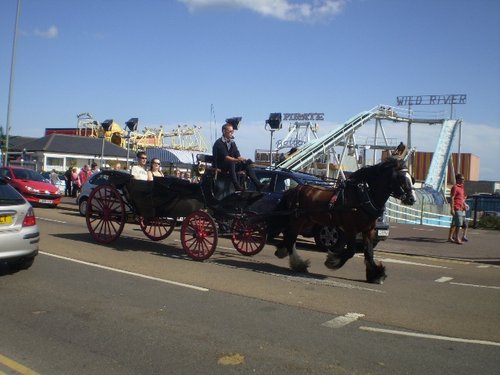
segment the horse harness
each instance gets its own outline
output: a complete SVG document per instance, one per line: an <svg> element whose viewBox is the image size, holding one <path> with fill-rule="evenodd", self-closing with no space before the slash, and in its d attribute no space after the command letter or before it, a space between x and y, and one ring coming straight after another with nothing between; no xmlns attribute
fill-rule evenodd
<svg viewBox="0 0 500 375"><path fill-rule="evenodd" d="M310 213L315 212L352 211L356 211L359 209L363 210L368 216L378 217L383 214L385 208L377 208L373 203L370 197L369 190L369 185L365 182L361 182L349 180L342 182L339 187L332 190L332 196L331 196L326 209L317 210L303 209L301 211L299 197L301 192L306 185L300 185L295 190L295 199L296 205L294 209L295 216L298 217L301 212L305 212ZM349 205L346 200L346 196L345 191L348 187L352 188L356 191L358 204L356 205Z"/></svg>

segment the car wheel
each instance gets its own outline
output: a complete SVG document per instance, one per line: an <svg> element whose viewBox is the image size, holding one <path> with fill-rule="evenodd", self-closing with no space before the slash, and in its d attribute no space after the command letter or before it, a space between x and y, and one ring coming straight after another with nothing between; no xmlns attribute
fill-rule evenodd
<svg viewBox="0 0 500 375"><path fill-rule="evenodd" d="M86 198L82 198L79 203L79 211L80 215L85 217L86 216L87 204L87 200Z"/></svg>
<svg viewBox="0 0 500 375"><path fill-rule="evenodd" d="M314 235L315 242L318 248L324 251L332 250L339 238L338 228L334 227L323 226L315 228Z"/></svg>

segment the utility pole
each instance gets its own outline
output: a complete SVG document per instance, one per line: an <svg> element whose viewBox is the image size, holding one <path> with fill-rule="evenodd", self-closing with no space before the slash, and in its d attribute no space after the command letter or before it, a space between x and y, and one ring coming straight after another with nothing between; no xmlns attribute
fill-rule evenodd
<svg viewBox="0 0 500 375"><path fill-rule="evenodd" d="M17 40L18 26L20 16L21 6L21 0L17 0L17 4L16 19L15 24L13 41L11 62L10 83L9 87L8 102L7 114L6 129L5 146L4 165L8 165L9 140L9 136L11 125L10 126L11 112L11 105L12 101L15 71L16 44Z"/></svg>

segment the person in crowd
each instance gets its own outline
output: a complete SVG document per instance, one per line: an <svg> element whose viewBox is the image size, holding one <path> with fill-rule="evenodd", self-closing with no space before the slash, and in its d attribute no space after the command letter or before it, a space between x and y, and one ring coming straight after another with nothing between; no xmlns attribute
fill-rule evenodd
<svg viewBox="0 0 500 375"><path fill-rule="evenodd" d="M92 162L91 165L91 170L90 168L91 175L98 173L100 170L98 164L96 162Z"/></svg>
<svg viewBox="0 0 500 375"><path fill-rule="evenodd" d="M182 172L178 169L176 169L175 172L175 177L180 178L182 178Z"/></svg>
<svg viewBox="0 0 500 375"><path fill-rule="evenodd" d="M236 174L241 171L245 171L260 192L264 186L260 182L256 176L252 166L253 162L252 160L242 157L234 140L234 130L232 125L226 122L222 127L222 137L216 140L212 150L214 161L214 167L219 169L224 173L228 173L230 176L234 186L237 191L243 191L244 187L240 183Z"/></svg>
<svg viewBox="0 0 500 375"><path fill-rule="evenodd" d="M161 163L159 159L154 157L151 161L150 169L147 172L147 180L149 181L153 181L154 177L163 177L164 175L161 169Z"/></svg>
<svg viewBox="0 0 500 375"><path fill-rule="evenodd" d="M78 169L75 167L73 167L71 171L71 180L72 190L71 188L72 193L72 197L76 197L80 189L79 188Z"/></svg>
<svg viewBox="0 0 500 375"><path fill-rule="evenodd" d="M114 167L114 170L120 171L122 170L122 166L120 162L117 162Z"/></svg>
<svg viewBox="0 0 500 375"><path fill-rule="evenodd" d="M50 180L51 184L56 185L58 184L59 180L59 176L55 169L53 169L50 175Z"/></svg>
<svg viewBox="0 0 500 375"><path fill-rule="evenodd" d="M84 165L78 174L78 187L80 191L81 189L81 188L86 181L90 178L91 174L91 170L89 166L88 165Z"/></svg>
<svg viewBox="0 0 500 375"><path fill-rule="evenodd" d="M136 153L137 160L137 164L132 167L131 172L131 173L134 178L134 179L147 181L148 179L148 174L146 168L147 160L147 156L145 152L144 151L140 151Z"/></svg>
<svg viewBox="0 0 500 375"><path fill-rule="evenodd" d="M463 225L465 218L465 202L464 177L460 173L455 176L456 183L452 186L450 196L451 199L450 204L451 210L452 220L449 232L448 241L453 242L457 244L463 244L462 240L459 237L459 233L460 229Z"/></svg>
<svg viewBox="0 0 500 375"><path fill-rule="evenodd" d="M71 179L72 173L72 167L69 167L64 174L65 186L65 197L72 196L72 177Z"/></svg>

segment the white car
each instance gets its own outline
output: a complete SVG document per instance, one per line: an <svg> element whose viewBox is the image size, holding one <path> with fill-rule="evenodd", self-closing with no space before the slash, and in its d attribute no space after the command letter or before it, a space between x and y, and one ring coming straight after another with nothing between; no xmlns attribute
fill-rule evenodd
<svg viewBox="0 0 500 375"><path fill-rule="evenodd" d="M38 254L40 235L33 208L20 193L7 183L5 179L0 177L0 264L7 264L11 269L18 270L29 268L33 263L36 255Z"/></svg>

